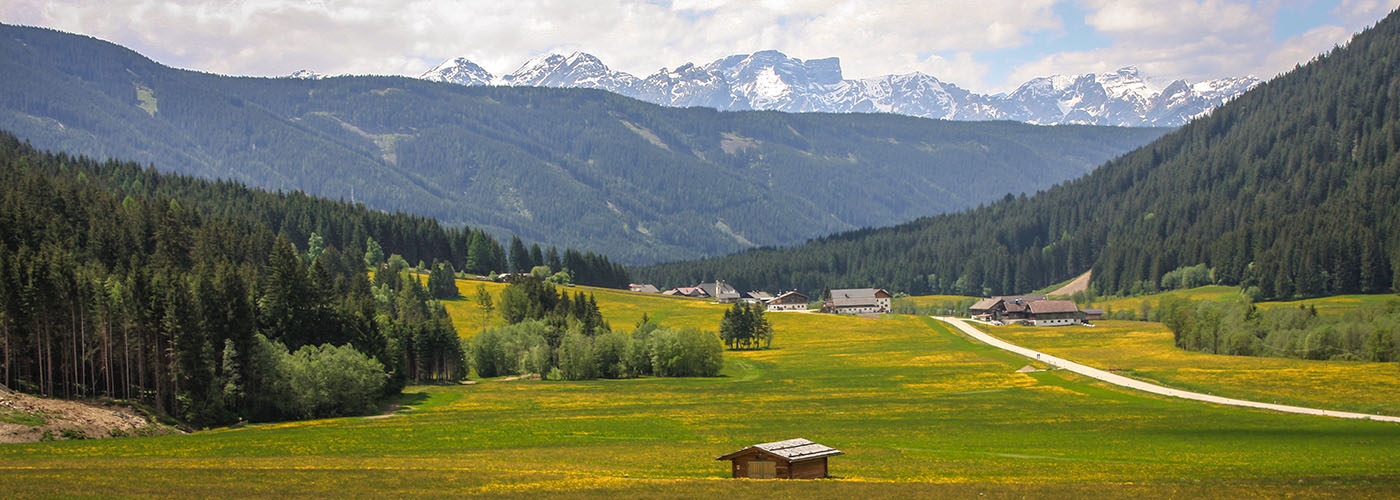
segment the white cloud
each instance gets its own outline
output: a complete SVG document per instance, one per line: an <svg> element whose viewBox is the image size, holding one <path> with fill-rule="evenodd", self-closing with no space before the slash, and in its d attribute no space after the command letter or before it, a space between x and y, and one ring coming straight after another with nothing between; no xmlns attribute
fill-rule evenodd
<svg viewBox="0 0 1400 500"><path fill-rule="evenodd" d="M1349 26L1366 26L1372 24L1391 11L1400 6L1400 0L1343 0L1332 10L1332 14L1338 16Z"/></svg>
<svg viewBox="0 0 1400 500"><path fill-rule="evenodd" d="M1074 2L1090 12L1084 21L1113 43L1107 48L1054 54L1016 68L1008 81L1051 73L1103 71L1134 63L1150 74L1194 79L1282 69L1344 39L1353 30L1376 20L1399 0L1342 0L1332 14L1345 21L1341 26L1321 27L1279 43L1272 42L1272 20L1279 6L1274 0L1255 3L1221 0L954 0L869 2L858 0L596 0L519 0L511 2L469 0L0 0L0 20L88 34L123 44L170 65L229 74L283 75L304 67L325 73L417 74L450 57L465 56L497 74L514 70L524 61L543 52L581 50L597 55L612 67L642 76L687 62L704 63L729 55L773 48L800 58L839 57L849 78L921 71L974 90L990 90L986 76L998 61L978 59L978 52L1023 48L1065 28L1054 7L1057 2Z"/></svg>
<svg viewBox="0 0 1400 500"><path fill-rule="evenodd" d="M1030 78L1058 73L1062 74L1112 71L1122 66L1135 65L1146 75L1160 77L1159 85L1178 78L1194 81L1247 74L1268 79L1347 40L1357 31L1375 22L1397 4L1397 0L1344 0L1333 12L1345 25L1325 24L1276 42L1272 26L1282 7L1278 2L1250 2L1215 0L1090 0L1084 4L1091 10L1084 21L1112 41L1107 48L1056 53L1016 67L1000 86L1012 87Z"/></svg>
<svg viewBox="0 0 1400 500"><path fill-rule="evenodd" d="M1061 27L1050 8L1055 0L986 0L973 9L963 3L904 1L872 3L856 0L770 0L766 1L678 0L668 6L633 0L524 0L516 2L425 0L331 0L304 2L286 0L194 1L137 0L102 2L75 0L18 0L0 4L0 15L8 22L35 24L88 34L127 45L168 64L224 73L279 76L304 67L327 73L418 73L449 57L466 56L496 73L511 71L531 56L554 50L584 50L599 56L612 67L644 76L660 68L773 48L801 58L840 57L850 77L919 71L976 79L983 67L966 56L938 57L918 57L928 53L960 54L1026 44L1034 32Z"/></svg>

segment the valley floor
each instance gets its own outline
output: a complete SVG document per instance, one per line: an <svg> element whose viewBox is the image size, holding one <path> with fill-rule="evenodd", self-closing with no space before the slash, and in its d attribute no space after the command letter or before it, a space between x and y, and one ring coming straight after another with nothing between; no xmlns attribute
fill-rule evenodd
<svg viewBox="0 0 1400 500"><path fill-rule="evenodd" d="M1018 373L1026 359L971 341L932 319L903 316L869 319L811 314L774 315L774 349L726 353L724 376L714 378L609 380L568 382L484 380L472 385L410 387L407 410L388 418L348 418L260 425L174 436L0 446L0 489L10 498L93 497L535 497L675 497L679 498L950 497L1385 497L1400 489L1400 425L1232 408L1162 397L1115 387L1061 370ZM799 437L834 446L847 454L830 459L832 479L811 481L728 480L728 465L713 458L750 444ZM592 290L615 329L629 329L644 312L670 325L715 328L725 308L697 301ZM462 334L478 331L483 318L469 296L450 304ZM476 284L462 284L463 293L473 294Z"/></svg>
<svg viewBox="0 0 1400 500"><path fill-rule="evenodd" d="M1303 407L1244 400L1175 389L1127 377L1006 342L972 326L970 321L959 318L937 317L937 319L953 326L965 334L981 342L1050 366L1056 369L1062 369L1114 385L1159 395L1209 403L1299 414L1400 423L1400 417Z"/></svg>

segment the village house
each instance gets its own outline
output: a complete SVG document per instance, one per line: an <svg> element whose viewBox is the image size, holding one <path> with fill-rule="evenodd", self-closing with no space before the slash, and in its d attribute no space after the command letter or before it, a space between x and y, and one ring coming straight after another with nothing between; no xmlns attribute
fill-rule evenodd
<svg viewBox="0 0 1400 500"><path fill-rule="evenodd" d="M796 291L789 291L778 295L778 296L766 301L766 310L771 311L807 311L808 307L809 297Z"/></svg>
<svg viewBox="0 0 1400 500"><path fill-rule="evenodd" d="M1028 303L1028 322L1033 326L1061 326L1083 323L1084 315L1073 301L1065 300L1041 300Z"/></svg>
<svg viewBox="0 0 1400 500"><path fill-rule="evenodd" d="M733 478L769 479L774 478L797 479L812 479L828 477L828 457L845 454L840 451L808 440L799 438L775 442L758 444L721 456L716 459L722 461L727 460L732 462L731 472Z"/></svg>
<svg viewBox="0 0 1400 500"><path fill-rule="evenodd" d="M629 284L629 290L634 292L651 293L660 293L656 286L649 284L634 284Z"/></svg>
<svg viewBox="0 0 1400 500"><path fill-rule="evenodd" d="M968 309L972 318L984 321L1022 322L1034 326L1058 326L1080 324L1087 320L1098 319L1103 315L1102 310L1092 309L1082 310L1071 300L1049 300L1043 295L1024 295L1022 296L1001 296L979 300Z"/></svg>
<svg viewBox="0 0 1400 500"><path fill-rule="evenodd" d="M696 287L703 290L707 296L712 298L719 303L731 303L739 301L742 297L738 290L723 281L718 280L714 282L701 283Z"/></svg>
<svg viewBox="0 0 1400 500"><path fill-rule="evenodd" d="M985 321L1018 321L1028 319L1029 315L1028 304L1032 302L1048 300L1045 295L1024 295L1020 296L1000 296L979 300L968 309L973 318Z"/></svg>
<svg viewBox="0 0 1400 500"><path fill-rule="evenodd" d="M742 300L749 303L760 304L765 304L775 298L773 295L764 291L751 291L743 294Z"/></svg>
<svg viewBox="0 0 1400 500"><path fill-rule="evenodd" d="M863 288L865 289L837 289L829 291L821 311L825 313L850 314L868 314L889 313L891 309L891 294L883 289Z"/></svg>

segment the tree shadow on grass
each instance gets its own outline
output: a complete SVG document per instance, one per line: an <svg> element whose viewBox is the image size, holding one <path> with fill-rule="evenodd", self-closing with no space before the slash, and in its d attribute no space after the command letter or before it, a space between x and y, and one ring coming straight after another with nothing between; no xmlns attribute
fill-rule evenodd
<svg viewBox="0 0 1400 500"><path fill-rule="evenodd" d="M410 393L401 393L386 397L381 400L379 404L380 414L389 414L412 408L429 400L429 394L420 392Z"/></svg>

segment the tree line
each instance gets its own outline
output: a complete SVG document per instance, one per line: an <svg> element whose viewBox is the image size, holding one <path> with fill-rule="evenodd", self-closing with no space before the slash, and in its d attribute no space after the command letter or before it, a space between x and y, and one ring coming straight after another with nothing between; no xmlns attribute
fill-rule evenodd
<svg viewBox="0 0 1400 500"><path fill-rule="evenodd" d="M1001 201L959 213L921 219L889 228L853 231L829 236L789 249L762 248L727 257L634 268L638 279L668 288L719 275L742 289L796 289L811 293L833 287L879 286L913 295L944 294L986 296L1022 293L1093 270L1093 285L1104 294L1121 295L1159 291L1168 272L1203 264L1214 271L1213 282L1256 288L1261 297L1282 299L1348 293L1376 293L1396 290L1400 268L1400 166L1400 65L1376 63L1400 59L1400 16L1393 14L1344 45L1258 87L1154 142L1111 161L1086 176L1029 196L1007 194ZM1179 273L1167 281L1193 278Z"/></svg>
<svg viewBox="0 0 1400 500"><path fill-rule="evenodd" d="M1319 360L1345 360L1383 362L1400 360L1400 298L1359 308L1344 315L1319 315L1315 307L1300 304L1295 308L1260 309L1246 298L1238 302L1193 301L1173 296L1163 296L1152 316L1172 330L1175 344L1178 348L1217 354L1285 357Z"/></svg>
<svg viewBox="0 0 1400 500"><path fill-rule="evenodd" d="M197 427L244 419L263 420L349 414L373 410L373 401L410 383L461 379L468 371L465 350L436 294L443 294L441 271L451 274L454 263L477 264L467 240L500 249L483 231L445 229L425 218L371 211L361 206L313 198L298 193L276 194L250 190L237 184L158 174L133 164L38 152L10 134L0 134L0 301L0 383L17 389L53 397L109 397L140 401ZM440 274L431 291L414 271L411 259Z"/></svg>

